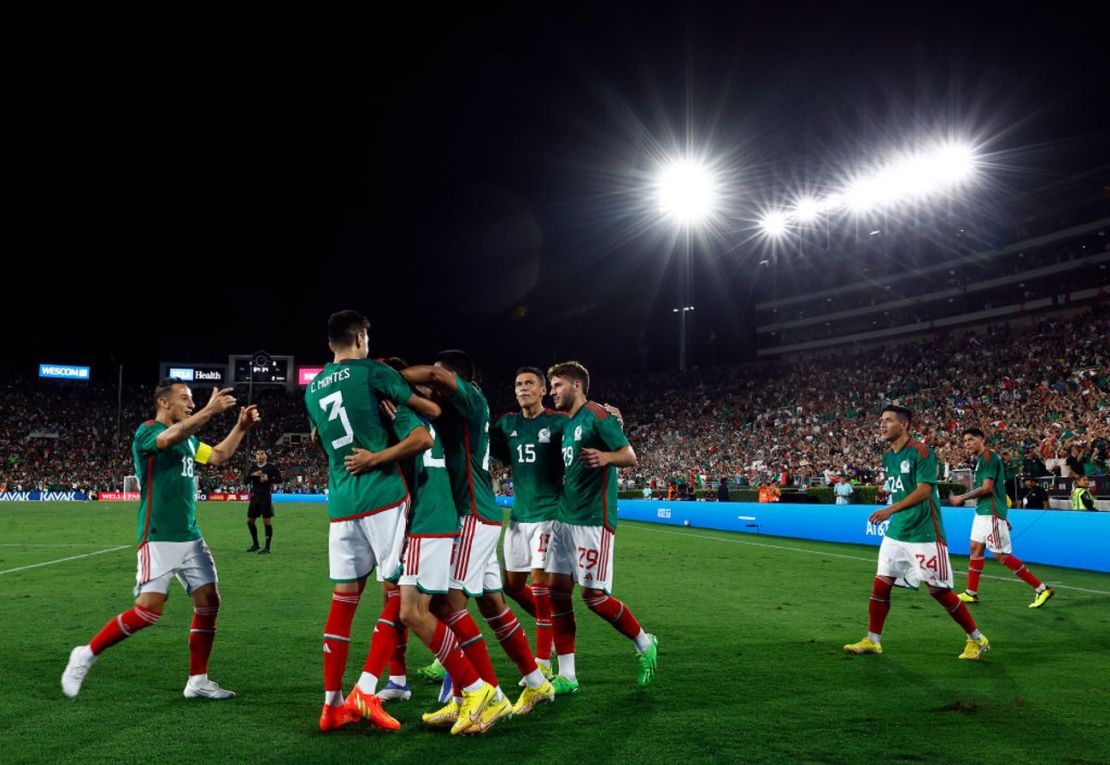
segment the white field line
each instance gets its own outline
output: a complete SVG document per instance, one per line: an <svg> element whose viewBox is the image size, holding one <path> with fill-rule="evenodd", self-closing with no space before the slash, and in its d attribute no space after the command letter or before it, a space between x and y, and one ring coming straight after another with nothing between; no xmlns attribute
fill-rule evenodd
<svg viewBox="0 0 1110 765"><path fill-rule="evenodd" d="M93 552L29 565L5 570L0 570L0 575L4 575L69 561L76 560L113 552L129 548L131 545L123 545Z"/></svg>

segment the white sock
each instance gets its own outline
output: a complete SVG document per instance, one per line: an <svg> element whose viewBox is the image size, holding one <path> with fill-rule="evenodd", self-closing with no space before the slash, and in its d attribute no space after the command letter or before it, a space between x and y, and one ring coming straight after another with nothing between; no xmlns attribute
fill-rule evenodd
<svg viewBox="0 0 1110 765"><path fill-rule="evenodd" d="M405 675L393 676L395 675L389 675L389 682L399 686L403 686L407 685L407 676Z"/></svg>
<svg viewBox="0 0 1110 765"><path fill-rule="evenodd" d="M877 644L881 643L881 635L877 633L869 632L868 635L868 639L872 642Z"/></svg>
<svg viewBox="0 0 1110 765"><path fill-rule="evenodd" d="M971 589L967 589L966 588L965 593L971 596L977 596L977 591L969 590Z"/></svg>
<svg viewBox="0 0 1110 765"><path fill-rule="evenodd" d="M203 684L208 681L208 677L206 673L204 674L190 675L188 679L188 684L194 686Z"/></svg>
<svg viewBox="0 0 1110 765"><path fill-rule="evenodd" d="M641 629L638 635L633 640L637 651L641 653L647 650L651 644L650 640L644 630Z"/></svg>
<svg viewBox="0 0 1110 765"><path fill-rule="evenodd" d="M550 671L551 667L551 663L550 659L538 659L537 657L536 661L537 665L546 669Z"/></svg>
<svg viewBox="0 0 1110 765"><path fill-rule="evenodd" d="M325 691L325 700L324 702L326 706L336 707L341 706L344 702L344 697L341 690L337 690L333 691Z"/></svg>
<svg viewBox="0 0 1110 765"><path fill-rule="evenodd" d="M504 695L500 686L495 687L496 694L495 692L495 701L499 702L504 699Z"/></svg>
<svg viewBox="0 0 1110 765"><path fill-rule="evenodd" d="M375 693L378 682L378 677L365 671L361 673L357 686L362 692L372 695Z"/></svg>
<svg viewBox="0 0 1110 765"><path fill-rule="evenodd" d="M1047 589L1047 584L1046 586L1043 582L1041 585L1036 588L1035 587L1035 592L1039 594Z"/></svg>
<svg viewBox="0 0 1110 765"><path fill-rule="evenodd" d="M979 640L982 636L981 632L977 629L972 632L967 633L968 638L972 640Z"/></svg>
<svg viewBox="0 0 1110 765"><path fill-rule="evenodd" d="M539 688L543 683L545 679L541 672L537 669L529 673L523 677L527 687L534 689Z"/></svg>
<svg viewBox="0 0 1110 765"><path fill-rule="evenodd" d="M570 654L561 654L557 656L559 675L569 680L576 680L575 665L575 654Z"/></svg>

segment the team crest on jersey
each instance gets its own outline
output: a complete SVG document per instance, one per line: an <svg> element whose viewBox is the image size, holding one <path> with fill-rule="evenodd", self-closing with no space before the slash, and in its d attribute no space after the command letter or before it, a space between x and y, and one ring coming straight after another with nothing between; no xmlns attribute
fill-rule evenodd
<svg viewBox="0 0 1110 765"><path fill-rule="evenodd" d="M551 436L550 429L544 428L539 431L538 438L539 443L550 443Z"/></svg>
<svg viewBox="0 0 1110 765"><path fill-rule="evenodd" d="M901 473L906 474L911 473L911 466L909 460L903 460L900 467Z"/></svg>
<svg viewBox="0 0 1110 765"><path fill-rule="evenodd" d="M577 442L582 440L582 427L578 425L575 429L573 436L573 440Z"/></svg>

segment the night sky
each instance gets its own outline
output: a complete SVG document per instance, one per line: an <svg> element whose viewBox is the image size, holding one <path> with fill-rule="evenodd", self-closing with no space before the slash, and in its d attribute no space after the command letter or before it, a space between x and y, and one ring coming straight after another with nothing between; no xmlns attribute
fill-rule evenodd
<svg viewBox="0 0 1110 765"><path fill-rule="evenodd" d="M329 312L351 306L372 318L372 351L421 361L442 347L468 347L490 374L573 356L606 372L675 365L678 294L673 229L655 220L644 202L644 181L661 155L688 142L721 159L731 181L728 215L714 235L695 241L691 358L696 364L740 360L753 355L750 307L762 245L750 235L759 207L779 203L804 185L833 183L839 169L920 137L947 132L971 136L995 159L990 185L1005 199L1090 170L1093 191L1107 182L1110 159L1110 63L1105 46L1108 16L1009 3L970 12L967 3L922 3L893 12L884 3L848 13L829 3L690 4L574 4L381 8L335 12L307 3L303 11L244 10L225 3L203 12L190 5L147 4L132 10L39 8L7 20L10 86L6 90L4 375L32 376L39 361L93 365L96 379L114 379L117 359L131 382L153 383L158 361L223 362L229 353L293 354L301 365L328 360L324 327Z"/></svg>

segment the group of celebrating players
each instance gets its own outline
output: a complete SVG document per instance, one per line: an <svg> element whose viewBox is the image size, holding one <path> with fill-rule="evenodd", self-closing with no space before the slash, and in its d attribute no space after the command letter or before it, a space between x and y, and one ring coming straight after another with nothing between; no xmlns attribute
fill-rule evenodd
<svg viewBox="0 0 1110 765"><path fill-rule="evenodd" d="M305 401L316 442L329 460L329 575L334 587L323 640L325 701L319 724L325 732L367 719L373 726L396 730L401 724L383 709L382 700L411 696L403 666L407 633L411 630L432 652L445 677L440 709L422 715L428 725L450 727L452 734L483 733L506 717L524 715L558 695L576 693L574 587L579 584L585 604L635 644L640 686L651 683L658 661L658 639L644 631L628 606L611 596L617 512L617 468L636 465L635 453L622 431L618 411L588 401L589 373L578 362L557 363L546 372L527 366L516 373L515 388L520 409L491 424L488 402L475 381L473 361L462 351L442 351L431 366L407 366L401 359L369 360L367 320L355 311L339 311L328 319L328 338L334 358L307 387ZM76 696L90 667L104 650L159 620L172 578L177 577L194 601L186 698L225 699L235 695L206 676L219 606L216 569L195 519L195 463L218 465L228 461L260 416L255 406L242 407L233 431L216 447L201 443L194 434L214 416L237 405L230 389L214 390L208 405L196 413L188 385L167 379L155 391L157 416L137 429L132 450L142 492L138 517L138 568L134 607L114 617L85 645L74 647L61 681L66 696ZM342 688L354 615L370 574L375 572L385 597L360 680L345 697ZM523 691L514 705L502 691L480 630L466 607L471 598L521 675ZM512 466L515 499L504 541L504 583L497 550L504 513L495 501L489 469L491 456ZM501 592L505 592L536 619L536 652ZM376 686L389 663L389 681L380 692ZM549 391L556 410L544 409L543 398ZM557 674L552 671L552 646L557 656Z"/></svg>

